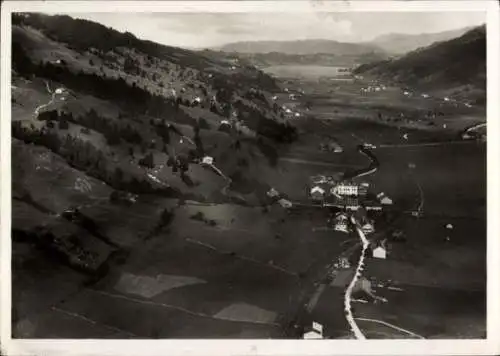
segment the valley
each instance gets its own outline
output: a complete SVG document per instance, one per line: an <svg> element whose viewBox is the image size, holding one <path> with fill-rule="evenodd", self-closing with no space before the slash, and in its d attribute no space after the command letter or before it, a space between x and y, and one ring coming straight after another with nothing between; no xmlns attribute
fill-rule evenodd
<svg viewBox="0 0 500 356"><path fill-rule="evenodd" d="M351 314L366 338L398 338L416 335L429 339L486 337L486 135L464 140L462 132L486 121L486 107L476 94L480 87L454 95L444 89L391 82L374 70L351 72L323 65L283 64L269 67L231 61L225 56L159 45L94 23L63 16L27 14L13 18L12 131L12 330L14 338L251 338L301 338L313 320L324 325L323 338L354 338L344 307L345 291L362 253L358 233L334 230L328 223L340 210L311 201L309 181L316 175L347 177L370 186L370 194L385 192L395 204L368 215L378 229L368 235L362 276L387 303L373 302L356 283L351 299ZM382 240L387 240L388 259L376 259L367 251ZM371 162L359 149L361 144L380 164L372 174L359 175ZM334 266L342 257L349 261L350 268ZM88 37L75 36L84 28ZM393 238L401 230L405 239Z"/></svg>

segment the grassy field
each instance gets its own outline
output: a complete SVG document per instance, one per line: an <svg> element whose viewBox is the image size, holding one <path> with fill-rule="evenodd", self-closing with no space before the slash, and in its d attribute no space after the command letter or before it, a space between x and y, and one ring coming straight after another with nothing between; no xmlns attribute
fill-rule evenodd
<svg viewBox="0 0 500 356"><path fill-rule="evenodd" d="M344 67L327 66L313 65L275 65L277 66L268 67L263 70L267 73L281 78L299 78L316 79L322 77L327 77L338 76L343 73L338 71L340 69L344 69Z"/></svg>

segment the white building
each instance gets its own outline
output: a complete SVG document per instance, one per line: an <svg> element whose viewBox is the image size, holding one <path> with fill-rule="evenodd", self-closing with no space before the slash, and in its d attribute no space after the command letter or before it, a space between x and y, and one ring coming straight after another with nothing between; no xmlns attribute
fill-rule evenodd
<svg viewBox="0 0 500 356"><path fill-rule="evenodd" d="M321 199L324 197L325 191L324 189L319 186L315 186L310 190L310 194L313 199Z"/></svg>
<svg viewBox="0 0 500 356"><path fill-rule="evenodd" d="M385 248L381 246L379 246L374 249L373 249L372 253L374 258L385 259L386 259L386 257L387 253Z"/></svg>
<svg viewBox="0 0 500 356"><path fill-rule="evenodd" d="M373 224L366 222L368 223L363 224L361 228L362 231L366 234L367 234L371 233L375 231Z"/></svg>
<svg viewBox="0 0 500 356"><path fill-rule="evenodd" d="M346 183L342 183L334 187L336 194L341 195L358 195L358 193L359 187L355 184Z"/></svg>
<svg viewBox="0 0 500 356"><path fill-rule="evenodd" d="M203 164L212 165L213 163L213 157L208 156L204 156L206 157L203 157L202 162Z"/></svg>
<svg viewBox="0 0 500 356"><path fill-rule="evenodd" d="M347 217L344 215L340 215L336 218L334 230L337 231L348 233L349 232L348 221Z"/></svg>
<svg viewBox="0 0 500 356"><path fill-rule="evenodd" d="M383 205L392 205L393 203L392 199L388 198L390 197L385 196L380 199L380 203Z"/></svg>
<svg viewBox="0 0 500 356"><path fill-rule="evenodd" d="M316 322L313 322L312 328L313 329L309 331L305 333L304 332L303 338L306 339L323 339L323 326L320 324Z"/></svg>
<svg viewBox="0 0 500 356"><path fill-rule="evenodd" d="M284 208L291 208L292 206L292 202L289 201L285 199L281 199L277 201L279 202L278 203Z"/></svg>

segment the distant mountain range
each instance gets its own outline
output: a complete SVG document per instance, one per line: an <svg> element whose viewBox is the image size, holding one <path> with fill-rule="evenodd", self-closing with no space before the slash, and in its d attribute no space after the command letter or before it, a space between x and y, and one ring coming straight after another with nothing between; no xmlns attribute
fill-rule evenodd
<svg viewBox="0 0 500 356"><path fill-rule="evenodd" d="M312 39L308 40L284 41L256 41L231 43L215 49L225 52L252 53L279 53L289 55L305 55L316 54L355 55L360 55L368 53L383 53L384 51L374 45L367 43L362 44L341 42L329 40L317 39Z"/></svg>
<svg viewBox="0 0 500 356"><path fill-rule="evenodd" d="M468 31L460 37L445 41L435 43L427 47L418 49L396 59L382 61L359 66L354 72L358 74L373 76L386 80L429 90L446 90L455 89L455 93L474 93L477 99L484 99L486 84L486 30L484 25Z"/></svg>
<svg viewBox="0 0 500 356"><path fill-rule="evenodd" d="M436 42L449 40L460 36L473 28L472 26L464 28L436 33L406 34L395 33L378 36L373 40L366 43L370 45L375 46L388 53L395 54L403 54L414 50L418 48L428 46Z"/></svg>
<svg viewBox="0 0 500 356"><path fill-rule="evenodd" d="M328 65L355 66L360 64L383 60L402 55L417 49L428 46L436 42L449 40L461 36L473 27L464 28L436 33L410 34L401 34L395 33L380 36L371 41L360 43L341 42L332 40L318 39L287 41L251 41L230 43L219 47L206 50L208 52L222 52L244 59L257 66L264 66L294 64L305 64Z"/></svg>

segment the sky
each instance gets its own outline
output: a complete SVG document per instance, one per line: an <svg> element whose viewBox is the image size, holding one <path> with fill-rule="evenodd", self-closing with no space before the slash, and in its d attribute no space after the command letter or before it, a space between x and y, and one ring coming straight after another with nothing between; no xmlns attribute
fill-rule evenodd
<svg viewBox="0 0 500 356"><path fill-rule="evenodd" d="M380 35L391 33L406 33L410 34L431 33L479 25L485 23L485 14L479 12L332 12L286 13L206 13L81 13L68 15L101 23L120 31L129 31L139 38L146 39L168 45L189 48L211 48L238 41L275 40L283 41L305 39L326 39L347 42L359 42L368 41Z"/></svg>

